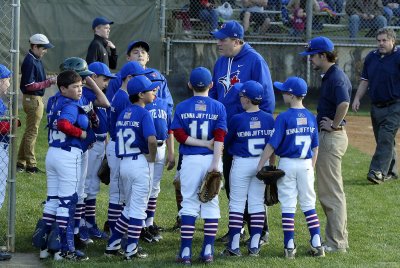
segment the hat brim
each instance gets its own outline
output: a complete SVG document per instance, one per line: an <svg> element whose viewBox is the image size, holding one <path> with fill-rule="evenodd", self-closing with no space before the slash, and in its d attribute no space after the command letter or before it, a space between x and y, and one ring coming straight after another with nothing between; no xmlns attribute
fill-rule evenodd
<svg viewBox="0 0 400 268"><path fill-rule="evenodd" d="M145 52L149 52L150 48L149 44L147 42L143 41L136 41L138 42L134 42L128 46L127 53L128 54L130 53L133 48L138 47L142 47L147 51Z"/></svg>
<svg viewBox="0 0 400 268"><path fill-rule="evenodd" d="M55 46L53 44L50 43L46 44L40 45L47 49L54 48Z"/></svg>
<svg viewBox="0 0 400 268"><path fill-rule="evenodd" d="M220 31L215 31L217 32L210 32L210 33L214 38L219 39L224 39L229 37L229 36L225 34Z"/></svg>
<svg viewBox="0 0 400 268"><path fill-rule="evenodd" d="M142 92L146 91L150 91L155 89L160 86L161 86L161 82L157 81L158 82L152 82L152 83L148 88L147 86L146 90L142 91Z"/></svg>
<svg viewBox="0 0 400 268"><path fill-rule="evenodd" d="M0 74L0 79L11 78L13 73L12 71L8 71Z"/></svg>
<svg viewBox="0 0 400 268"><path fill-rule="evenodd" d="M306 51L299 53L299 54L303 56L314 55L320 53L328 52L330 51L326 51L318 49L317 50L307 51Z"/></svg>
<svg viewBox="0 0 400 268"><path fill-rule="evenodd" d="M94 74L94 72L87 70L86 71L82 71L78 73L81 77L85 77L90 76Z"/></svg>

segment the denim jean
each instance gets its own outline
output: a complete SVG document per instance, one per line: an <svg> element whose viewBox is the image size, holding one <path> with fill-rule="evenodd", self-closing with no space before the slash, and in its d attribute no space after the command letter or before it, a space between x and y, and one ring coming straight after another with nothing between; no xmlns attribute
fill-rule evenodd
<svg viewBox="0 0 400 268"><path fill-rule="evenodd" d="M211 31L217 29L218 27L218 14L214 9L208 10L210 9L204 9L200 11L199 15L199 19L203 21L208 22L210 25L210 29Z"/></svg>
<svg viewBox="0 0 400 268"><path fill-rule="evenodd" d="M393 16L400 17L400 8L394 9L389 8L391 7L385 6L384 9L384 15L387 20L387 24L390 25L392 25L392 21Z"/></svg>
<svg viewBox="0 0 400 268"><path fill-rule="evenodd" d="M358 15L351 15L349 19L349 30L351 39L356 37L358 33L360 28L362 29L365 28L377 29L382 28L387 26L387 21L385 17L381 15L377 16L373 19L371 20L367 20L363 19Z"/></svg>
<svg viewBox="0 0 400 268"><path fill-rule="evenodd" d="M327 0L325 1L333 10L334 11L337 13L341 13L343 9L344 0Z"/></svg>

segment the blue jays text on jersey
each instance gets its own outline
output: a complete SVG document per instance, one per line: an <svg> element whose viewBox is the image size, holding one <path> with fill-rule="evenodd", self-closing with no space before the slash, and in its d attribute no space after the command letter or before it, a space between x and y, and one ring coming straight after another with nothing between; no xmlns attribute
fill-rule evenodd
<svg viewBox="0 0 400 268"><path fill-rule="evenodd" d="M162 141L166 140L168 137L168 131L170 130L172 118L172 107L163 99L157 97L153 102L146 105L145 107L149 112L150 113L153 120L157 135L156 136L157 140Z"/></svg>
<svg viewBox="0 0 400 268"><path fill-rule="evenodd" d="M258 157L262 152L273 132L274 122L272 115L261 110L256 112L244 112L233 116L228 125L228 134L225 140L225 146L228 150L229 154L242 157Z"/></svg>
<svg viewBox="0 0 400 268"><path fill-rule="evenodd" d="M217 129L227 130L226 115L226 111L224 105L217 101L208 97L200 96L194 96L184 101L177 105L173 121L170 129L183 129L187 135L197 139L210 140L214 137L213 132ZM179 152L184 155L209 154L214 153L209 148L203 147L191 146L183 144L180 144L179 148Z"/></svg>
<svg viewBox="0 0 400 268"><path fill-rule="evenodd" d="M318 131L316 119L314 115L305 108L299 109L290 108L277 116L274 127L274 132L268 143L275 149L275 154L281 157L308 159L313 157L312 149L318 146Z"/></svg>

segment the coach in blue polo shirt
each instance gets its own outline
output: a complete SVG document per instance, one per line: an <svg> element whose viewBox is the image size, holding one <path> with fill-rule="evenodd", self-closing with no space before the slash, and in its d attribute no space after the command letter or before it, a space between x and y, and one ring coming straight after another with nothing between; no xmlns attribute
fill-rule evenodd
<svg viewBox="0 0 400 268"><path fill-rule="evenodd" d="M377 143L376 149L371 161L367 178L370 181L375 184L379 184L389 179L397 178L396 147L395 138L400 125L400 72L399 68L400 58L400 48L395 46L396 38L395 32L391 29L382 28L378 30L376 37L378 48L372 51L366 56L359 86L352 105L353 111L358 111L361 99L369 89L369 96L372 102L371 109L371 115L372 123L375 139Z"/></svg>
<svg viewBox="0 0 400 268"><path fill-rule="evenodd" d="M56 83L56 77L51 77L46 80L46 75L41 58L47 53L47 49L54 47L45 35L41 34L34 34L29 39L30 45L30 49L23 62L21 68L21 77L20 88L23 94L23 101L22 103L24 111L26 114L26 127L19 148L17 166L17 171L22 172L26 167L26 172L31 173L35 173L39 172L37 165L35 154L35 147L39 126L43 115L44 105L42 99L45 89Z"/></svg>
<svg viewBox="0 0 400 268"><path fill-rule="evenodd" d="M306 50L300 54L304 56L308 55L313 69L322 73L322 80L320 90L320 95L317 110L317 120L319 128L319 145L318 156L316 164L316 172L318 183L318 196L327 218L327 223L325 229L325 239L324 248L326 253L337 252L346 252L348 247L347 214L345 192L344 194L341 166L342 158L347 149L348 143L348 138L345 129L345 122L344 118L347 113L350 101L352 87L348 77L336 64L337 57L334 49L334 45L331 40L325 37L316 37L310 41Z"/></svg>

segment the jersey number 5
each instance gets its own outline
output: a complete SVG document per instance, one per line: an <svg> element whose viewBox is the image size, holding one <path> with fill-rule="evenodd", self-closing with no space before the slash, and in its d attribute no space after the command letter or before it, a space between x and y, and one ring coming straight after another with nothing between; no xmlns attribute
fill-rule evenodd
<svg viewBox="0 0 400 268"><path fill-rule="evenodd" d="M304 159L306 157L310 147L311 143L311 138L308 136L296 136L295 140L295 144L300 146L304 146L302 148L301 154L299 158Z"/></svg>
<svg viewBox="0 0 400 268"><path fill-rule="evenodd" d="M140 153L140 149L136 147L132 148L132 145L136 138L135 133L132 129L128 128L124 129L120 129L117 133L118 139L118 146L119 154L122 155L126 155ZM125 138L127 138L126 142L124 142Z"/></svg>

